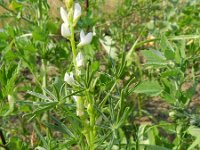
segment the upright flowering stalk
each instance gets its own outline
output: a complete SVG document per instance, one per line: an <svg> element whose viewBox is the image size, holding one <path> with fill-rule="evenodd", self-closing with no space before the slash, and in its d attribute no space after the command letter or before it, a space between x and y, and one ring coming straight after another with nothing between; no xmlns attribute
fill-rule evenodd
<svg viewBox="0 0 200 150"><path fill-rule="evenodd" d="M75 78L72 72L68 73L66 72L64 77L64 81L69 85L73 87L78 85L75 79L80 80L79 79L81 78L79 76L81 72L80 70L83 69L84 63L84 56L82 52L80 51L78 52L76 48L79 47L79 49L82 47L91 43L93 35L91 32L87 34L85 34L83 30L81 30L80 35L80 41L78 45L76 45L75 40L75 34L74 29L81 15L81 8L80 4L76 2L75 4L73 0L65 0L66 8L67 6L67 11L63 8L61 6L60 11L61 17L63 21L62 25L61 26L61 35L65 38L66 38L70 41L73 57L73 62L75 70ZM86 138L89 148L91 150L95 149L95 123L94 102L91 98L90 94L89 89L87 89L85 95L86 96L73 96L74 99L76 103L76 112L77 116L79 116L82 122L83 130L82 134L83 133ZM87 111L88 115L85 114ZM87 104L86 108L85 104Z"/></svg>

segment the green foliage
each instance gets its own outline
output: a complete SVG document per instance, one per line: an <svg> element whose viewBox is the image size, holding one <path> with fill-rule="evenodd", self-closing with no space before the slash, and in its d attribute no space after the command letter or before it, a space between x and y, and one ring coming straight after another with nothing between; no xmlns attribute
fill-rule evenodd
<svg viewBox="0 0 200 150"><path fill-rule="evenodd" d="M135 93L141 93L146 94L150 96L156 96L160 94L163 90L163 89L159 84L157 81L145 81L141 82L139 85L138 84L134 90Z"/></svg>

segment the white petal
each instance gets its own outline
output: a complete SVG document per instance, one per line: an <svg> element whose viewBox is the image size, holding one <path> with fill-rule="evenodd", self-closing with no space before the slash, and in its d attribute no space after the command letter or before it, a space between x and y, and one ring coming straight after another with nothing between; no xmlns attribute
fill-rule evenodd
<svg viewBox="0 0 200 150"><path fill-rule="evenodd" d="M92 40L93 36L93 34L94 33L90 32L85 36L84 40L86 44L90 44Z"/></svg>
<svg viewBox="0 0 200 150"><path fill-rule="evenodd" d="M80 35L80 39L81 41L84 40L85 34L83 30L81 30Z"/></svg>
<svg viewBox="0 0 200 150"><path fill-rule="evenodd" d="M71 71L69 75L66 71L64 78L64 81L71 85L74 85L75 83L75 81L73 77L73 73Z"/></svg>
<svg viewBox="0 0 200 150"><path fill-rule="evenodd" d="M61 7L60 10L60 14L63 21L68 23L68 15L66 11L65 11L63 7Z"/></svg>
<svg viewBox="0 0 200 150"><path fill-rule="evenodd" d="M73 96L73 97L75 101L76 103L80 97L81 96Z"/></svg>
<svg viewBox="0 0 200 150"><path fill-rule="evenodd" d="M74 80L73 74L74 73L70 72L70 78Z"/></svg>
<svg viewBox="0 0 200 150"><path fill-rule="evenodd" d="M61 26L61 35L66 38L70 36L71 34L68 23L63 23Z"/></svg>
<svg viewBox="0 0 200 150"><path fill-rule="evenodd" d="M76 58L76 62L78 67L84 66L84 58L81 52L79 52Z"/></svg>
<svg viewBox="0 0 200 150"><path fill-rule="evenodd" d="M81 7L79 3L75 3L74 6L74 14L73 19L74 21L81 16Z"/></svg>
<svg viewBox="0 0 200 150"><path fill-rule="evenodd" d="M78 45L78 47L86 45L91 43L93 37L93 33L91 32L86 35L85 35L83 31L81 31L80 35L80 39L81 41Z"/></svg>

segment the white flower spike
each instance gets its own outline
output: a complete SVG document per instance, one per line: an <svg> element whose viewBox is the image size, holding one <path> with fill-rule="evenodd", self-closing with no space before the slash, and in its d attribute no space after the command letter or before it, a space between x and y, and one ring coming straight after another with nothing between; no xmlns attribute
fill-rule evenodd
<svg viewBox="0 0 200 150"><path fill-rule="evenodd" d="M67 13L62 6L60 9L60 14L62 19L65 23L69 24L68 18L68 14Z"/></svg>
<svg viewBox="0 0 200 150"><path fill-rule="evenodd" d="M64 81L68 83L70 85L74 85L75 83L74 76L73 78L73 73L71 71L69 75L66 71L64 78Z"/></svg>
<svg viewBox="0 0 200 150"><path fill-rule="evenodd" d="M61 35L66 38L70 36L71 34L69 27L69 24L66 22L62 24L61 27Z"/></svg>
<svg viewBox="0 0 200 150"><path fill-rule="evenodd" d="M75 3L74 6L74 12L73 21L76 22L81 15L81 7L79 3Z"/></svg>
<svg viewBox="0 0 200 150"><path fill-rule="evenodd" d="M86 36L83 30L81 30L80 35L80 43L78 44L78 48L79 47L90 44L92 40L93 36L93 33L91 32L89 32Z"/></svg>
<svg viewBox="0 0 200 150"><path fill-rule="evenodd" d="M77 55L76 60L77 66L80 67L84 66L84 57L80 51Z"/></svg>

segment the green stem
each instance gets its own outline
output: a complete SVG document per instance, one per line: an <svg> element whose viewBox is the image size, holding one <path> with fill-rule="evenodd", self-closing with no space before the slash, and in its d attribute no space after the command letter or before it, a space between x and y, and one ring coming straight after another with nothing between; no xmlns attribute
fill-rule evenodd
<svg viewBox="0 0 200 150"><path fill-rule="evenodd" d="M41 22L42 21L43 15L42 4L42 0L39 0L39 14L38 18Z"/></svg>
<svg viewBox="0 0 200 150"><path fill-rule="evenodd" d="M47 88L47 61L44 59L42 59L42 70L43 74L42 81L42 85L43 95L46 95L46 92L43 90Z"/></svg>
<svg viewBox="0 0 200 150"><path fill-rule="evenodd" d="M95 117L94 113L93 102L90 98L89 91L86 91L86 96L89 103L91 107L90 112L88 112L89 118L89 122L88 124L88 119L87 115L84 114L84 109L85 109L84 105L84 101L83 97L79 97L76 103L77 111L77 116L79 116L81 120L83 128L83 134L85 137L88 144L90 150L94 150L94 146L95 132ZM71 49L72 47L73 62L76 73L77 75L79 71L79 69L76 62L77 50L76 50L74 30L73 13L74 11L72 6L71 10L69 10L69 22L71 35L70 37Z"/></svg>
<svg viewBox="0 0 200 150"><path fill-rule="evenodd" d="M42 74L43 72L42 81L42 87L43 95L46 95L45 89L47 88L47 60L46 59L42 59L42 67L41 65L42 69ZM49 122L49 111L48 111L44 113L43 116L44 120L48 122ZM51 135L51 132L47 127L46 132L48 136Z"/></svg>
<svg viewBox="0 0 200 150"><path fill-rule="evenodd" d="M78 71L78 68L76 62L76 54L77 56L76 50L74 36L74 29L72 26L71 31L71 39L70 39L72 50L73 57L73 61L76 72Z"/></svg>
<svg viewBox="0 0 200 150"><path fill-rule="evenodd" d="M139 95L138 100L138 105L139 117L140 119L142 117L142 113L141 102L141 97Z"/></svg>
<svg viewBox="0 0 200 150"><path fill-rule="evenodd" d="M107 100L113 91L118 82L118 80L115 80L115 81L109 92L107 94L99 105L101 108L102 108L107 101Z"/></svg>
<svg viewBox="0 0 200 150"><path fill-rule="evenodd" d="M69 17L70 23L70 27L71 35L70 39L72 51L73 57L73 63L76 71L77 73L78 69L76 62L76 57L77 55L75 43L75 38L74 33L75 35L74 31L73 20L73 14L74 13L70 13ZM72 7L71 10L72 8L72 12L74 11Z"/></svg>
<svg viewBox="0 0 200 150"><path fill-rule="evenodd" d="M87 97L87 100L89 104L87 109L89 117L89 119L90 121L88 130L90 138L89 136L89 138L90 140L88 144L89 144L89 146L90 150L94 150L95 148L95 143L94 145L95 141L96 134L95 123L95 113L94 106L94 102L91 98L90 95L89 90L86 90L86 93L85 93Z"/></svg>

